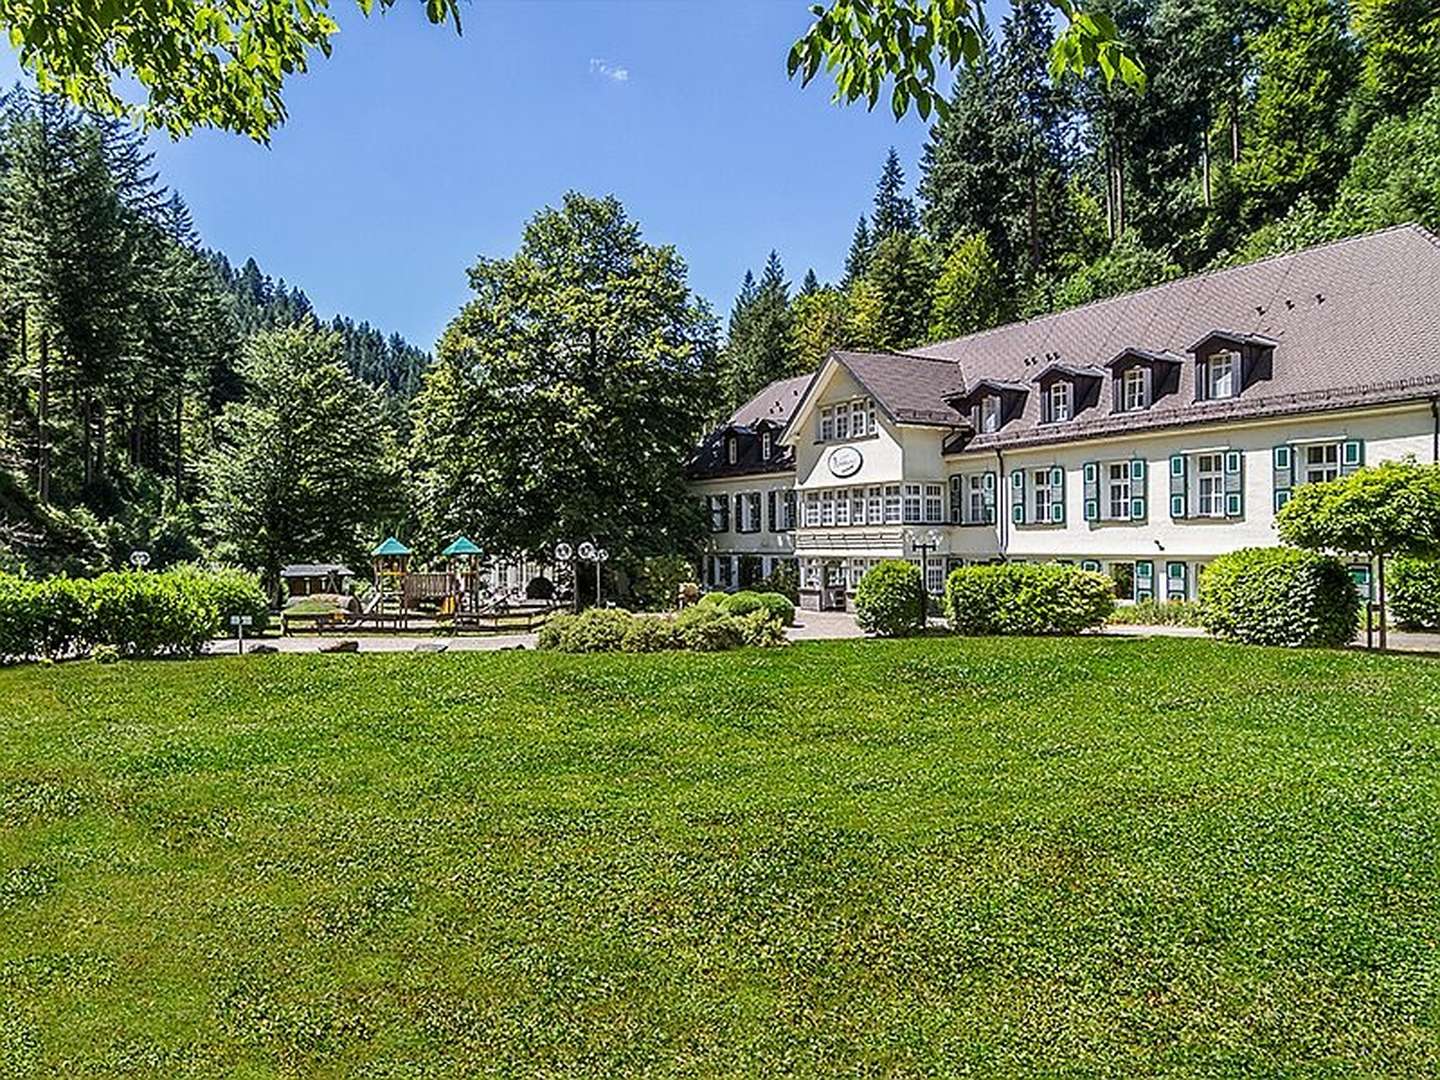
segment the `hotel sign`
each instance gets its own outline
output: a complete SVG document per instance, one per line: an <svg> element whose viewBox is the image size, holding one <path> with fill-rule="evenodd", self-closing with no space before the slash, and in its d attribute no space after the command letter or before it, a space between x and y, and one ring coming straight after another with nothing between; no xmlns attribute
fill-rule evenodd
<svg viewBox="0 0 1440 1080"><path fill-rule="evenodd" d="M851 446L840 446L831 451L828 460L828 466L831 473L838 478L847 478L857 473L863 465L863 456L859 450Z"/></svg>

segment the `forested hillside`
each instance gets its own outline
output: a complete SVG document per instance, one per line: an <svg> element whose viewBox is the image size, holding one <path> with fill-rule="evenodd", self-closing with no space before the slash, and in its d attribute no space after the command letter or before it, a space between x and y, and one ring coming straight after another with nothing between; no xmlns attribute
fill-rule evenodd
<svg viewBox="0 0 1440 1080"><path fill-rule="evenodd" d="M794 293L774 251L758 280L748 274L730 317L722 374L727 400L739 402L772 379L811 370L831 347L901 349L1109 296L1214 266L1242 262L1409 220L1440 228L1440 7L1429 0L1112 0L1105 5L1143 60L1149 79L1145 92L1099 78L1053 80L1048 71L1053 9L1041 0L1016 0L975 70L960 74L947 116L931 128L913 197L894 152L884 164L872 205L855 226L843 280L822 287L812 273Z"/></svg>
<svg viewBox="0 0 1440 1080"><path fill-rule="evenodd" d="M90 571L122 563L134 546L146 546L162 561L198 555L215 542L200 511L204 462L217 452L216 423L224 408L244 402L248 392L242 372L247 343L260 332L315 321L303 291L268 278L251 259L237 272L223 255L204 250L182 199L161 184L139 133L121 122L84 115L57 100L18 89L0 98L0 405L0 564L46 570ZM400 338L338 316L330 325L336 359L375 395L374 413L398 434L429 356Z"/></svg>

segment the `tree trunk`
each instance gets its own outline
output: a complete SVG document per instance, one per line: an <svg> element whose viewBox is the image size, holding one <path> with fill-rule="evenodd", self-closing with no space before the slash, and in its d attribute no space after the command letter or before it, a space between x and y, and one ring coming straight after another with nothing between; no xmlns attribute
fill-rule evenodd
<svg viewBox="0 0 1440 1080"><path fill-rule="evenodd" d="M1204 206L1208 209L1212 205L1211 172L1208 127L1208 123L1202 138L1201 154L1202 176L1203 196Z"/></svg>
<svg viewBox="0 0 1440 1080"><path fill-rule="evenodd" d="M1379 628L1379 639L1381 651L1386 651L1388 645L1387 636L1387 621L1385 595L1385 557L1383 553L1377 556L1377 585Z"/></svg>
<svg viewBox="0 0 1440 1080"><path fill-rule="evenodd" d="M49 503L50 494L49 392L49 331L47 326L42 332L40 344L38 418L38 477L37 488L41 503Z"/></svg>
<svg viewBox="0 0 1440 1080"><path fill-rule="evenodd" d="M1240 153L1239 111L1237 95L1232 91L1229 101L1229 111L1231 142L1231 165L1238 165Z"/></svg>

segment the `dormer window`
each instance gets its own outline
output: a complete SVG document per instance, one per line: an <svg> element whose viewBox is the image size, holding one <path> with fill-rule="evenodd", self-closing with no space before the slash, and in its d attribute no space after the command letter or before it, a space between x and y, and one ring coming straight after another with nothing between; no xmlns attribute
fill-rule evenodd
<svg viewBox="0 0 1440 1080"><path fill-rule="evenodd" d="M765 430L762 434L761 439L761 450L762 460L769 462L772 455L773 447L773 438L772 434L769 430Z"/></svg>
<svg viewBox="0 0 1440 1080"><path fill-rule="evenodd" d="M1073 385L1068 381L1062 379L1052 383L1044 398L1046 422L1061 422L1071 419L1073 415Z"/></svg>
<svg viewBox="0 0 1440 1080"><path fill-rule="evenodd" d="M738 458L738 442L735 436L727 436L726 445L727 464L733 465L737 464Z"/></svg>
<svg viewBox="0 0 1440 1080"><path fill-rule="evenodd" d="M999 396L991 394L982 398L979 407L979 430L983 433L993 433L999 431L1001 419L1001 401Z"/></svg>
<svg viewBox="0 0 1440 1080"><path fill-rule="evenodd" d="M1121 405L1122 411L1129 412L1140 411L1149 407L1151 395L1151 370L1147 367L1135 366L1125 370L1123 375Z"/></svg>
<svg viewBox="0 0 1440 1080"><path fill-rule="evenodd" d="M1219 400L1235 397L1238 391L1239 361L1238 355L1232 352L1220 352L1212 355L1206 360L1204 378L1205 395L1206 400Z"/></svg>

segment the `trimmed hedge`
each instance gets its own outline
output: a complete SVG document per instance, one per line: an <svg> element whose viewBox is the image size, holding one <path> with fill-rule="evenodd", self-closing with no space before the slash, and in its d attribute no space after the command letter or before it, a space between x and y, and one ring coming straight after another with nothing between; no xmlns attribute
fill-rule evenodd
<svg viewBox="0 0 1440 1080"><path fill-rule="evenodd" d="M743 590L732 594L717 591L705 594L696 606L713 607L735 616L742 617L758 610L764 610L783 626L790 626L794 624L795 604L782 593Z"/></svg>
<svg viewBox="0 0 1440 1080"><path fill-rule="evenodd" d="M1440 560L1427 560L1412 558L1398 558L1386 563L1386 600L1389 614L1399 626L1406 629L1429 630L1440 630Z"/></svg>
<svg viewBox="0 0 1440 1080"><path fill-rule="evenodd" d="M857 623L863 631L881 636L907 636L921 631L920 607L924 593L920 567L904 560L887 560L879 563L866 572L857 585L854 604ZM925 601L928 611L928 596Z"/></svg>
<svg viewBox="0 0 1440 1080"><path fill-rule="evenodd" d="M1010 563L956 568L946 580L945 609L952 630L965 635L1073 635L1102 625L1115 611L1114 582L1104 575L1062 564L1027 564Z"/></svg>
<svg viewBox="0 0 1440 1080"><path fill-rule="evenodd" d="M1199 580L1201 621L1206 630L1220 638L1252 644L1284 646L1340 646L1352 641L1358 626L1361 602L1344 563L1335 558L1300 549L1275 547L1242 549L1219 557L1203 570Z"/></svg>
<svg viewBox="0 0 1440 1080"><path fill-rule="evenodd" d="M744 646L771 647L785 643L784 627L763 605L739 616L728 613L718 600L691 606L674 617L651 615L635 615L623 610L592 608L578 615L553 615L537 634L537 649L568 653L623 652L646 653L675 650L718 652Z"/></svg>
<svg viewBox="0 0 1440 1080"><path fill-rule="evenodd" d="M1106 621L1112 625L1201 627L1198 605L1190 601L1145 599L1128 605L1117 605Z"/></svg>
<svg viewBox="0 0 1440 1080"><path fill-rule="evenodd" d="M0 661L11 662L34 658L60 658L90 653L103 645L120 657L143 657L168 654L196 655L211 638L226 635L231 614L251 614L257 630L268 622L268 608L257 577L235 569L206 570L190 566L160 573L130 571L104 574L92 579L60 577L38 580L0 574Z"/></svg>

